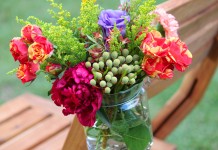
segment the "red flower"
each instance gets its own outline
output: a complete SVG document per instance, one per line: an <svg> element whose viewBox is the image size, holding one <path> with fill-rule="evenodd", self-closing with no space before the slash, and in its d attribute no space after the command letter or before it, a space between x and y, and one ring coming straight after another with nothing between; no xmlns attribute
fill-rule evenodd
<svg viewBox="0 0 218 150"><path fill-rule="evenodd" d="M42 35L42 31L41 31L40 27L39 27L35 25L27 24L29 25L24 26L21 30L21 35L23 39L24 39L26 43L30 44L34 42L34 37L35 39L36 35Z"/></svg>
<svg viewBox="0 0 218 150"><path fill-rule="evenodd" d="M28 50L29 54L29 58L33 60L34 63L40 63L44 61L44 60L52 55L53 51L53 46L51 42L47 40L47 38L43 36L36 36L34 40L35 42L29 46Z"/></svg>
<svg viewBox="0 0 218 150"><path fill-rule="evenodd" d="M168 43L167 43L165 38L162 38L160 33L156 31L148 32L142 43L140 47L141 49L145 55L144 59L142 63L142 68L149 76L163 79L172 78L173 76L173 71L174 67L172 63L170 61L168 54L169 48Z"/></svg>
<svg viewBox="0 0 218 150"><path fill-rule="evenodd" d="M169 44L169 56L174 64L177 70L182 71L184 71L192 62L192 55L190 51L188 50L187 45L178 38L171 38L168 40Z"/></svg>
<svg viewBox="0 0 218 150"><path fill-rule="evenodd" d="M23 64L20 64L18 69L17 72L17 77L21 80L23 84L27 82L33 81L36 77L36 73L39 69L39 65L37 64L35 64L31 62L27 62Z"/></svg>
<svg viewBox="0 0 218 150"><path fill-rule="evenodd" d="M17 59L20 63L24 63L28 61L28 46L24 43L22 39L18 37L13 38L10 42L10 51L15 61L17 61Z"/></svg>
<svg viewBox="0 0 218 150"><path fill-rule="evenodd" d="M66 71L61 79L57 79L53 84L51 91L51 97L55 104L59 106L63 106L64 107L63 111L63 115L76 114L81 124L85 126L93 126L96 119L96 113L99 108L100 108L102 99L102 94L100 90L89 83L93 76L90 69L86 69L84 61L74 67L70 68Z"/></svg>
<svg viewBox="0 0 218 150"><path fill-rule="evenodd" d="M59 64L50 63L48 64L47 65L45 69L46 72L55 76L57 76L60 72L61 74L62 68L63 67Z"/></svg>

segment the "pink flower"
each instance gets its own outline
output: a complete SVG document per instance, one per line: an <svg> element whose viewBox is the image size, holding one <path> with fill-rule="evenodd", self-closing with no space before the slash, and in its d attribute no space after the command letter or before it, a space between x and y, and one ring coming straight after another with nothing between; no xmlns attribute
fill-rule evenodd
<svg viewBox="0 0 218 150"><path fill-rule="evenodd" d="M160 23L163 27L165 31L165 34L167 38L172 37L178 37L178 35L177 31L179 27L179 25L174 16L170 14L167 14L165 10L161 8L157 8L154 12L156 15L157 13L158 18L157 18Z"/></svg>
<svg viewBox="0 0 218 150"><path fill-rule="evenodd" d="M13 38L10 42L10 51L15 61L17 61L17 59L20 63L24 63L28 61L28 47L26 43L24 43L23 39L18 37Z"/></svg>
<svg viewBox="0 0 218 150"><path fill-rule="evenodd" d="M33 81L36 77L37 76L36 73L40 68L38 64L34 64L33 62L27 62L23 64L20 64L18 69L17 72L17 77L21 80L23 84L27 82Z"/></svg>
<svg viewBox="0 0 218 150"><path fill-rule="evenodd" d="M76 114L81 124L85 126L93 126L96 119L96 113L99 108L100 108L102 99L102 94L101 90L91 85L90 84L90 80L93 79L93 76L90 69L86 69L84 61L66 71L61 79L57 79L53 84L51 91L51 97L57 106L62 106L64 107L63 111L63 115Z"/></svg>
<svg viewBox="0 0 218 150"><path fill-rule="evenodd" d="M21 30L21 35L23 39L24 39L26 43L30 44L34 42L34 39L36 35L42 35L42 31L41 31L40 27L39 27L35 25L27 24L29 25L24 26Z"/></svg>

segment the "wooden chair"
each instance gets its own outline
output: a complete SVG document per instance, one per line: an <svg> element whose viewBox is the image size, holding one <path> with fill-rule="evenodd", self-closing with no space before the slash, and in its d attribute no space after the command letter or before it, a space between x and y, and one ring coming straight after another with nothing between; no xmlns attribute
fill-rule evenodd
<svg viewBox="0 0 218 150"><path fill-rule="evenodd" d="M187 72L181 73L176 72L174 79L165 81L153 80L148 90L148 93L150 98L156 95L168 87L178 79L184 76L183 82L177 91L162 109L152 122L154 134L154 144L151 150L175 150L176 146L165 142L164 140L188 114L197 104L201 99L217 67L218 59L218 0L184 0L180 1L176 0L170 0L159 6L164 8L171 13L175 15L180 24L180 38L188 44L189 48L193 54L193 63ZM16 98L1 106L0 107L0 150L10 150L14 149L23 150L56 150L60 149L67 150L86 150L86 145L83 127L79 123L76 117L73 116L65 117L61 114L61 109L57 107L50 101L48 101L40 97L29 94L25 94Z"/></svg>

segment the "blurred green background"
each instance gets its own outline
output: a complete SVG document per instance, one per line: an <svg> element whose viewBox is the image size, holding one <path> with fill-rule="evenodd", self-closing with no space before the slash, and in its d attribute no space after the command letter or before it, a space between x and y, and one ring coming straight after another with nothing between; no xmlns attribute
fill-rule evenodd
<svg viewBox="0 0 218 150"><path fill-rule="evenodd" d="M17 16L20 18L26 19L27 17L32 15L37 17L48 22L53 22L47 11L49 7L49 3L44 0L21 0L17 1L13 0L0 0L0 68L0 104L1 104L15 97L24 93L28 92L48 98L47 93L51 86L41 75L37 80L30 85L24 85L17 79L15 75L6 75L7 72L17 67L19 63L15 63L9 51L9 41L14 37L20 36L20 30L22 26L16 23L15 17ZM176 129L167 139L168 142L173 143L177 145L179 150L218 150L218 129L217 131L218 123L218 91L217 93L218 85L218 71L217 71L211 82L207 91L204 97L197 107L190 114ZM175 89L179 86L180 80L171 87L149 101L152 118L156 114L159 109L163 106L166 101L175 91ZM62 2L64 7L71 12L73 16L77 16L79 14L79 10L80 0L67 0L63 1L59 0L56 0L56 2ZM112 8L116 9L116 7L119 3L119 0L97 0L104 8ZM158 3L165 1L163 0L159 0Z"/></svg>

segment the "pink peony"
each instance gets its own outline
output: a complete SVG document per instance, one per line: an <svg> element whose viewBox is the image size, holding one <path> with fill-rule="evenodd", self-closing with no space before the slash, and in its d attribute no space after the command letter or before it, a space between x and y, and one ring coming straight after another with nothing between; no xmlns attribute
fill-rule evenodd
<svg viewBox="0 0 218 150"><path fill-rule="evenodd" d="M157 13L158 18L157 18L160 23L163 27L165 31L165 34L167 38L172 37L178 37L178 35L177 31L179 27L179 25L174 16L170 14L167 14L165 10L161 8L157 8L154 12L156 15Z"/></svg>
<svg viewBox="0 0 218 150"><path fill-rule="evenodd" d="M51 97L55 104L59 106L63 106L64 107L63 111L63 115L76 114L81 124L85 126L93 126L96 119L96 113L100 107L101 105L102 98L102 94L101 90L91 85L90 84L90 80L93 79L93 76L90 69L86 69L84 61L75 66L66 70L62 78L61 79L57 79L53 84L51 91Z"/></svg>

